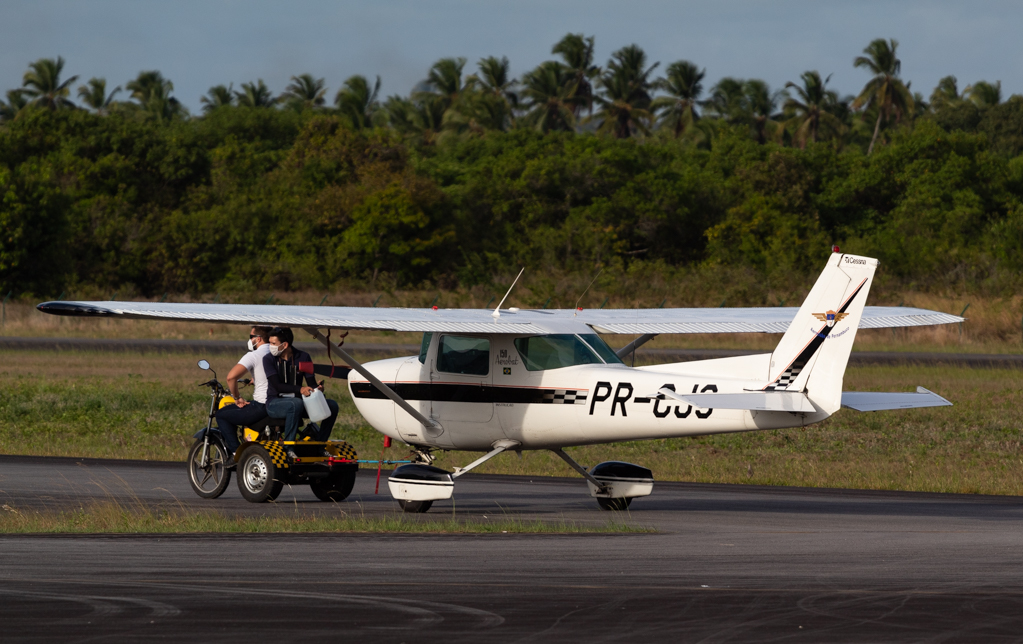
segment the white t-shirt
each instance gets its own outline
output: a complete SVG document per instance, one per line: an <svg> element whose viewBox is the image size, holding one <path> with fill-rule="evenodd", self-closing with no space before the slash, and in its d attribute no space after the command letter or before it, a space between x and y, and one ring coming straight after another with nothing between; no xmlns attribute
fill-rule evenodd
<svg viewBox="0 0 1023 644"><path fill-rule="evenodd" d="M252 393L252 400L265 404L267 400L267 391L268 387L267 378L263 366L263 356L269 354L270 350L269 344L263 344L257 349L246 354L239 360L238 364L243 365L252 376L254 381L254 389Z"/></svg>

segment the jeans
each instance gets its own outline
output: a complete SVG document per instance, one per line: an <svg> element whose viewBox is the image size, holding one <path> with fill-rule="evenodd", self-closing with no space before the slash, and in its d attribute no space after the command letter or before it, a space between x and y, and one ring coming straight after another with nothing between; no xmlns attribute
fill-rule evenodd
<svg viewBox="0 0 1023 644"><path fill-rule="evenodd" d="M297 430L305 413L304 403L300 395L293 398L284 398L268 399L266 407L266 414L273 418L285 419L284 441L294 441L297 434Z"/></svg>
<svg viewBox="0 0 1023 644"><path fill-rule="evenodd" d="M334 400L328 399L326 401L331 414L330 416L319 423L318 430L313 436L313 440L324 442L328 441L333 427L336 421L339 411L338 405ZM311 426L316 427L316 423L310 423Z"/></svg>
<svg viewBox="0 0 1023 644"><path fill-rule="evenodd" d="M266 405L253 401L240 408L236 405L228 405L216 412L217 425L224 440L226 448L233 454L239 446L237 431L237 426L249 426L267 415Z"/></svg>
<svg viewBox="0 0 1023 644"><path fill-rule="evenodd" d="M295 441L300 420L305 417L306 413L303 400L299 395L294 398L280 398L268 401L267 408L267 415L274 418L284 418L286 421L284 433L284 441ZM318 430L313 436L314 440L325 442L329 439L331 433L339 412L338 404L333 400L327 399L327 404L331 415L319 423ZM310 423L314 427L318 426L315 423Z"/></svg>

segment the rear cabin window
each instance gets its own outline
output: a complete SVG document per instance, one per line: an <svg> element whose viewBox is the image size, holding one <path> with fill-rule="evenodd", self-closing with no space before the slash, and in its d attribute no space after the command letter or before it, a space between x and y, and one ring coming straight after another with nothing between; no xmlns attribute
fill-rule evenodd
<svg viewBox="0 0 1023 644"><path fill-rule="evenodd" d="M490 344L489 339L446 335L441 337L438 351L437 366L438 371L456 374L484 376L489 373L490 359Z"/></svg>
<svg viewBox="0 0 1023 644"><path fill-rule="evenodd" d="M514 343L528 371L538 371L554 369L577 365L592 364L603 364L599 356L578 336L574 334L552 334L514 339Z"/></svg>
<svg viewBox="0 0 1023 644"><path fill-rule="evenodd" d="M433 334L431 333L424 333L423 335L419 357L420 364L425 364Z"/></svg>

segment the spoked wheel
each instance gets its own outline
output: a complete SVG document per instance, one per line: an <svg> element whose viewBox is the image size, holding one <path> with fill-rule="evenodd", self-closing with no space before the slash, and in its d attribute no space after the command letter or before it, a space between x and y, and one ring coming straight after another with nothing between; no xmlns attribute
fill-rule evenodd
<svg viewBox="0 0 1023 644"><path fill-rule="evenodd" d="M623 511L627 509L631 503L632 498L605 498L599 497L596 499L600 509L607 511Z"/></svg>
<svg viewBox="0 0 1023 644"><path fill-rule="evenodd" d="M344 467L327 478L313 479L310 483L310 488L317 498L326 502L337 502L345 500L351 493L355 483L358 467L355 465L350 467Z"/></svg>
<svg viewBox="0 0 1023 644"><path fill-rule="evenodd" d="M404 512L409 513L426 513L432 506L433 501L420 501L398 500L399 505Z"/></svg>
<svg viewBox="0 0 1023 644"><path fill-rule="evenodd" d="M199 497L210 499L217 498L224 492L230 481L231 472L227 468L228 463L225 449L219 440L211 438L207 450L203 439L198 439L190 449L187 462L191 487Z"/></svg>
<svg viewBox="0 0 1023 644"><path fill-rule="evenodd" d="M283 488L283 481L278 479L279 474L268 451L261 446L256 446L247 450L238 468L238 486L243 497L250 502L258 503L275 500Z"/></svg>

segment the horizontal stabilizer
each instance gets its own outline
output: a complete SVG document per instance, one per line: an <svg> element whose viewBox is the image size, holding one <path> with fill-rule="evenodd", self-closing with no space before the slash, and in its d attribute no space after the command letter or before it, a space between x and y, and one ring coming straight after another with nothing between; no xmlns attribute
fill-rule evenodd
<svg viewBox="0 0 1023 644"><path fill-rule="evenodd" d="M952 406L951 402L923 387L917 387L916 393L908 392L843 392L841 402L843 407L847 407L861 412L943 406Z"/></svg>
<svg viewBox="0 0 1023 644"><path fill-rule="evenodd" d="M680 394L666 388L661 388L658 393L673 399L701 408L730 409L758 411L813 412L816 410L806 396L802 392L779 391L754 391L739 393L712 393Z"/></svg>

